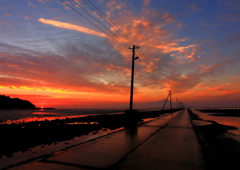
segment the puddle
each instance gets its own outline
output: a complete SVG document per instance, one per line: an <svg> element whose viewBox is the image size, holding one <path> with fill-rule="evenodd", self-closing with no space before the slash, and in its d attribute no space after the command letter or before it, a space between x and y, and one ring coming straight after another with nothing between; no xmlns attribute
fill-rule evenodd
<svg viewBox="0 0 240 170"><path fill-rule="evenodd" d="M100 129L102 130L91 132L87 135L84 135L79 137L75 137L71 140L68 140L59 142L55 142L50 145L42 145L32 148L29 149L25 152L24 153L20 152L14 153L11 157L3 156L0 160L0 169L3 168L5 168L11 165L14 165L19 163L24 162L30 159L39 157L44 155L53 153L67 148L72 146L77 145L96 138L115 132L123 129L124 128L119 128L114 130L110 130L105 128Z"/></svg>

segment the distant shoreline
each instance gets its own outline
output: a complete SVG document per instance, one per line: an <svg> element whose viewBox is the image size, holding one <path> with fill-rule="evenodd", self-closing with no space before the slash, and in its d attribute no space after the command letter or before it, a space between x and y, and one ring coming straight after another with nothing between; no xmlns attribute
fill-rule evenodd
<svg viewBox="0 0 240 170"><path fill-rule="evenodd" d="M36 108L33 110L52 110L56 108L54 108Z"/></svg>

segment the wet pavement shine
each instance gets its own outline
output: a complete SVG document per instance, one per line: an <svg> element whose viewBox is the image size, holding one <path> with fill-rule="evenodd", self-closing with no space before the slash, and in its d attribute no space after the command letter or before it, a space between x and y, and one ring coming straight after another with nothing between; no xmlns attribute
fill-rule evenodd
<svg viewBox="0 0 240 170"><path fill-rule="evenodd" d="M189 115L187 111L179 111L172 114L169 114L152 121L145 123L135 127L130 127L115 133L79 145L60 152L57 152L47 157L11 168L11 170L29 170L36 169L41 170L66 169L70 170L81 169L143 169L152 170L162 169L171 170L171 169L178 170L182 169L186 170L191 169L198 170L205 169L205 164L204 164L199 144L193 128L190 121Z"/></svg>

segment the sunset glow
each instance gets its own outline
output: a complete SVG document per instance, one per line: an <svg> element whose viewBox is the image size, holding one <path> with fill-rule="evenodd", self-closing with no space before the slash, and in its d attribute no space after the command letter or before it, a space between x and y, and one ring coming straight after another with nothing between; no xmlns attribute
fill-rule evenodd
<svg viewBox="0 0 240 170"><path fill-rule="evenodd" d="M134 103L136 107L143 106L147 107L149 102L163 101L171 90L173 101L177 98L187 106L240 107L239 101L240 95L240 64L239 59L240 31L240 12L238 8L240 4L238 0L220 1L202 1L198 0L190 3L184 0L180 3L173 0L165 1L144 0L140 1L110 0L101 0L91 1L108 17L104 19L82 1L80 5L97 19L95 20L71 0L66 0L67 4L71 6L81 14L77 13L60 1L48 1L13 0L1 2L0 37L0 95L6 95L13 98L17 97L31 102L40 108L50 107L59 108L128 108L129 102L132 51L128 47L135 45L141 46L135 53L140 58L135 61L135 74ZM105 23L109 18L114 24ZM115 25L122 31L117 31ZM80 16L85 15L88 20Z"/></svg>

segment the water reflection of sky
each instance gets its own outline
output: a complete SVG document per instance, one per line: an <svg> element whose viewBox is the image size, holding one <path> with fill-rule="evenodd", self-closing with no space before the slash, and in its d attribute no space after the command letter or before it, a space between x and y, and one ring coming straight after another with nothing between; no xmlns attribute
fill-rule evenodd
<svg viewBox="0 0 240 170"><path fill-rule="evenodd" d="M55 120L59 119L57 120L62 120L68 118L77 118L86 116L84 115L76 115L74 116L54 116L48 117L50 116L42 117L26 117L21 119L13 120L8 120L0 123L1 124L10 124L15 123L13 124L25 123L39 121L48 121Z"/></svg>
<svg viewBox="0 0 240 170"><path fill-rule="evenodd" d="M21 123L25 123L35 121L43 121L47 120L49 121L59 119L74 118L83 117L87 115L93 115L106 114L117 113L121 113L121 110L110 110L90 109L61 109L47 110L43 109L35 110L22 110L18 109L20 110L0 110L0 121L2 124Z"/></svg>
<svg viewBox="0 0 240 170"><path fill-rule="evenodd" d="M50 110L46 111L42 110L35 111L25 110L0 110L0 121L5 119L4 123L16 123L36 121L51 120L59 119L72 118L83 117L90 114L78 114L81 113L91 113L91 115L95 114L118 113L118 114L123 113L116 110L114 111L105 111L95 110L97 111L92 110L87 112L84 111L80 112L76 110ZM58 142L53 143L50 145L41 145L30 149L24 153L20 152L14 153L11 157L3 156L0 160L0 167L6 167L10 165L24 161L43 155L58 151L66 148L70 146L76 145L113 132L123 129L123 127L116 129L112 130L104 128L100 129L102 130L92 132L87 135L83 135L79 137L74 137L74 139ZM132 138L137 133L136 129L130 132ZM144 122L152 120L154 118L147 118L143 120ZM98 122L82 122L81 123L95 124ZM69 123L72 124L77 124L81 122Z"/></svg>
<svg viewBox="0 0 240 170"><path fill-rule="evenodd" d="M59 113L49 112L34 112L31 114L36 115L59 115Z"/></svg>
<svg viewBox="0 0 240 170"><path fill-rule="evenodd" d="M239 129L235 130L227 130L233 134L232 136L240 142L240 110L239 108L239 112L234 115L235 114L227 113L225 111L225 113L218 111L220 112L211 113L210 111L207 113L201 112L197 110L193 110L194 113L198 114L201 119L214 121L220 124L222 124L228 126L233 126Z"/></svg>
<svg viewBox="0 0 240 170"><path fill-rule="evenodd" d="M40 145L36 147L32 148L31 148L27 151L23 153L24 152L18 152L13 154L12 157L2 156L4 157L0 158L0 169L8 166L11 165L25 161L47 154L51 154L51 153L59 151L68 147L80 144L93 139L98 138L100 137L123 129L124 128L120 128L112 130L103 128L103 129L100 130L96 132L92 132L87 135L83 135L79 137L74 137L74 138L70 140L57 142L53 143L50 145Z"/></svg>

